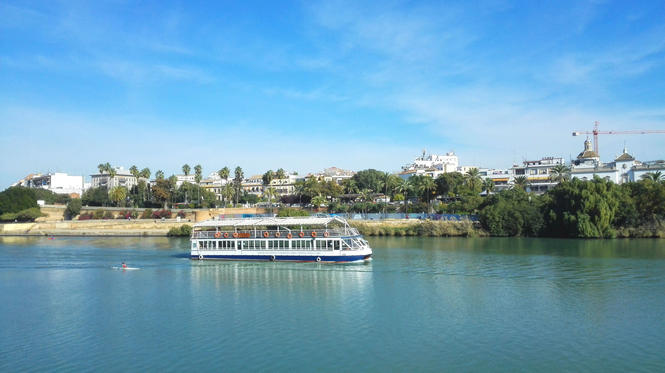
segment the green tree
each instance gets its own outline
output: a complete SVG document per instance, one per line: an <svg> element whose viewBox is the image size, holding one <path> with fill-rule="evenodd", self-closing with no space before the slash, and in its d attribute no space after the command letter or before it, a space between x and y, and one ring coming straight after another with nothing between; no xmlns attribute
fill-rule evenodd
<svg viewBox="0 0 665 373"><path fill-rule="evenodd" d="M82 207L82 204L81 199L77 198L73 198L67 205L65 211L65 216L68 220L72 220L75 217L80 214L80 211Z"/></svg>
<svg viewBox="0 0 665 373"><path fill-rule="evenodd" d="M613 237L615 233L612 223L619 208L619 199L620 189L615 183L595 177L592 181L584 181L577 179L561 183L547 193L547 199L543 209L547 235L558 237L573 237L588 238Z"/></svg>
<svg viewBox="0 0 665 373"><path fill-rule="evenodd" d="M568 180L570 176L570 168L562 164L557 164L551 169L549 177L551 181L557 182L561 182L565 180Z"/></svg>
<svg viewBox="0 0 665 373"><path fill-rule="evenodd" d="M0 193L0 214L7 213L15 213L32 208L38 208L37 201L34 193L31 189L23 187L11 187Z"/></svg>
<svg viewBox="0 0 665 373"><path fill-rule="evenodd" d="M163 171L162 170L158 170L155 175L157 180L163 180L165 176Z"/></svg>
<svg viewBox="0 0 665 373"><path fill-rule="evenodd" d="M198 185L202 179L202 166L199 164L198 164L194 167L195 173L195 181Z"/></svg>
<svg viewBox="0 0 665 373"><path fill-rule="evenodd" d="M230 174L230 172L229 168L225 166L226 167L224 167L218 171L218 174L221 179L224 180L228 181L228 178Z"/></svg>
<svg viewBox="0 0 665 373"><path fill-rule="evenodd" d="M109 198L114 202L116 206L124 205L124 202L127 196L127 189L123 186L117 186L112 188L109 192Z"/></svg>
<svg viewBox="0 0 665 373"><path fill-rule="evenodd" d="M521 189L526 191L526 189L529 185L530 183L526 176L518 176L514 178L514 185L513 183L514 188L516 188Z"/></svg>
<svg viewBox="0 0 665 373"><path fill-rule="evenodd" d="M268 200L271 204L272 199L270 185L275 176L274 172L271 170L267 170L262 176L263 185L264 191L267 195L268 196ZM272 210L272 203L271 205L271 212Z"/></svg>
<svg viewBox="0 0 665 373"><path fill-rule="evenodd" d="M284 179L288 176L283 168L279 168L275 173L275 178L278 179Z"/></svg>
<svg viewBox="0 0 665 373"><path fill-rule="evenodd" d="M191 170L191 168L188 164L184 164L182 167L182 170L185 176L188 176Z"/></svg>
<svg viewBox="0 0 665 373"><path fill-rule="evenodd" d="M494 190L495 186L495 184L493 180L489 178L488 178L483 181L483 190L489 195Z"/></svg>
<svg viewBox="0 0 665 373"><path fill-rule="evenodd" d="M461 173L457 172L453 172L449 173L444 173L439 175L435 180L436 185L437 189L437 194L446 197L455 197L459 195L460 191L463 187L464 183L464 177Z"/></svg>
<svg viewBox="0 0 665 373"><path fill-rule="evenodd" d="M354 194L358 193L360 189L359 188L357 182L352 178L348 178L350 179L345 179L342 181L342 185L344 193L349 194Z"/></svg>
<svg viewBox="0 0 665 373"><path fill-rule="evenodd" d="M233 183L234 181L235 199L235 205L237 205L240 197L241 196L242 186L242 182L244 178L244 174L242 168L238 166L237 166L234 171L234 178Z"/></svg>
<svg viewBox="0 0 665 373"><path fill-rule="evenodd" d="M482 180L480 176L479 170L476 168L470 168L464 176L464 184L468 189L469 193L476 194L480 193L482 186Z"/></svg>
<svg viewBox="0 0 665 373"><path fill-rule="evenodd" d="M537 236L543 227L543 219L540 209L538 198L527 193L522 189L517 188L506 190L487 197L479 213L480 222L484 229L494 236Z"/></svg>
<svg viewBox="0 0 665 373"><path fill-rule="evenodd" d="M139 176L140 176L140 172L137 167L136 165L132 165L129 170L132 175L138 180Z"/></svg>
<svg viewBox="0 0 665 373"><path fill-rule="evenodd" d="M141 170L139 176L141 177L149 180L151 175L151 173L150 169L146 167Z"/></svg>
<svg viewBox="0 0 665 373"><path fill-rule="evenodd" d="M383 183L384 173L380 171L373 169L368 169L357 172L352 178L356 183L360 190L365 189L369 189L373 192L381 192Z"/></svg>
<svg viewBox="0 0 665 373"><path fill-rule="evenodd" d="M107 187L98 187L96 188L90 188L84 192L81 198L83 205L88 206L105 206L109 204L109 195Z"/></svg>
<svg viewBox="0 0 665 373"><path fill-rule="evenodd" d="M318 196L314 196L311 200L312 205L317 209L326 204L326 198L320 195L316 195Z"/></svg>
<svg viewBox="0 0 665 373"><path fill-rule="evenodd" d="M642 175L641 178L643 180L650 180L654 182L659 182L664 180L663 176L661 171L656 171L654 172L648 172Z"/></svg>

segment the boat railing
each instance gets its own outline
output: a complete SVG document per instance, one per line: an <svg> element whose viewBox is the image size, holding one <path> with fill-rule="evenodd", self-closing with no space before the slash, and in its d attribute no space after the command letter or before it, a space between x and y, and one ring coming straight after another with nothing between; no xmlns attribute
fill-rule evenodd
<svg viewBox="0 0 665 373"><path fill-rule="evenodd" d="M192 239L233 239L233 233L238 233L238 239L264 239L275 238L286 239L289 232L293 238L300 238L301 230L299 228L290 230L283 229L229 230L218 230L194 231L192 234ZM355 236L360 236L357 228L347 228L310 229L302 229L303 238L314 238L313 232L317 238L325 238L327 232L328 238ZM224 236L228 233L228 237Z"/></svg>

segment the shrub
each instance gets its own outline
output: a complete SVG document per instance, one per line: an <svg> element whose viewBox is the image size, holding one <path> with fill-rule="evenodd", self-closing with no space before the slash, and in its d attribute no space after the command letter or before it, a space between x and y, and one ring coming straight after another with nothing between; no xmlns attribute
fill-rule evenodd
<svg viewBox="0 0 665 373"><path fill-rule="evenodd" d="M142 219L149 219L152 217L153 211L153 210L149 208L144 210L140 217Z"/></svg>
<svg viewBox="0 0 665 373"><path fill-rule="evenodd" d="M189 225L185 224L179 227L175 227L171 228L167 234L167 236L176 237L180 237L184 236L188 237L191 236L192 231L192 227Z"/></svg>
<svg viewBox="0 0 665 373"><path fill-rule="evenodd" d="M0 214L9 213L17 213L26 209L38 207L34 193L31 189L22 187L11 187L0 193Z"/></svg>
<svg viewBox="0 0 665 373"><path fill-rule="evenodd" d="M25 209L15 213L4 213L0 215L0 221L12 221L16 220L20 222L34 221L37 217L47 216L42 213L38 207L31 208Z"/></svg>
<svg viewBox="0 0 665 373"><path fill-rule="evenodd" d="M171 218L172 214L170 210L158 210L152 213L152 218L159 219L164 218L166 219Z"/></svg>
<svg viewBox="0 0 665 373"><path fill-rule="evenodd" d="M77 215L80 213L82 202L81 204L81 199L75 198L77 199L73 199L68 202L65 211L65 215L66 219L71 220Z"/></svg>
<svg viewBox="0 0 665 373"><path fill-rule="evenodd" d="M84 213L79 215L78 220L89 220L93 219L93 214L91 213Z"/></svg>
<svg viewBox="0 0 665 373"><path fill-rule="evenodd" d="M103 219L104 215L104 210L96 210L95 212L94 210L93 216L92 218L97 220L99 219Z"/></svg>
<svg viewBox="0 0 665 373"><path fill-rule="evenodd" d="M104 211L103 218L104 219L113 219L114 217L113 213L110 211Z"/></svg>
<svg viewBox="0 0 665 373"><path fill-rule="evenodd" d="M116 218L119 219L136 219L138 215L139 214L135 211L131 210L124 210L119 212Z"/></svg>
<svg viewBox="0 0 665 373"><path fill-rule="evenodd" d="M181 218L185 218L186 217L186 213L184 211L180 211L177 213L177 217Z"/></svg>
<svg viewBox="0 0 665 373"><path fill-rule="evenodd" d="M308 216L311 214L310 213L304 210L299 209L295 208L280 208L277 215L279 217L291 217L304 216Z"/></svg>

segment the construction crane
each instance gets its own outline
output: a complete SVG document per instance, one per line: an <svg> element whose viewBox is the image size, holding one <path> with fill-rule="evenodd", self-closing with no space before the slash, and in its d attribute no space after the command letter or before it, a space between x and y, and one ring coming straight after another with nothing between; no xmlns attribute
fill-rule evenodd
<svg viewBox="0 0 665 373"><path fill-rule="evenodd" d="M594 129L591 131L576 131L572 133L573 136L588 135L593 134L593 141L594 151L599 157L598 135L601 134L646 134L661 133L665 134L665 130L638 130L616 131L599 131L599 122L595 120L594 125Z"/></svg>

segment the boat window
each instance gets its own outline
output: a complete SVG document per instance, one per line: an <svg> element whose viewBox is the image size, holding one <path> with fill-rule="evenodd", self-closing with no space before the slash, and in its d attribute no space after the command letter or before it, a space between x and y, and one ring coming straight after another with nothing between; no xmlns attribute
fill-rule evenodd
<svg viewBox="0 0 665 373"><path fill-rule="evenodd" d="M334 250L339 250L340 248L340 242L339 240L335 240L333 241L334 245Z"/></svg>

